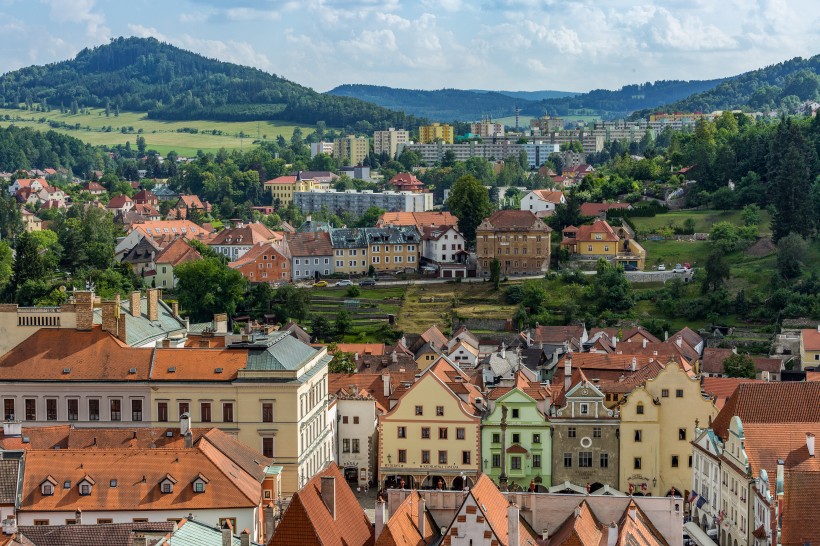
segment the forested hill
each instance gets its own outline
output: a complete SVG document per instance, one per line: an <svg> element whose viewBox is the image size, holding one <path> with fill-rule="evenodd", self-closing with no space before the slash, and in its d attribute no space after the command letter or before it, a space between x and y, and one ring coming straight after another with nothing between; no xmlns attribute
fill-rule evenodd
<svg viewBox="0 0 820 546"><path fill-rule="evenodd" d="M782 109L793 112L802 101L820 98L820 55L805 59L799 57L760 69L745 73L721 83L712 89L663 106L654 110L669 112L679 111L690 112L708 112L746 107L752 110L768 111L774 109Z"/></svg>
<svg viewBox="0 0 820 546"><path fill-rule="evenodd" d="M94 107L117 106L122 110L147 111L150 118L173 120L210 119L229 121L274 119L311 124L321 121L332 127L344 127L363 120L377 126L411 127L419 122L400 112L395 112L357 99L320 94L311 89L257 69L208 58L153 39L153 38L116 38L108 44L80 51L74 59L43 66L31 66L0 76L0 103L14 107L28 101L39 102L45 99L50 107L78 105Z"/></svg>

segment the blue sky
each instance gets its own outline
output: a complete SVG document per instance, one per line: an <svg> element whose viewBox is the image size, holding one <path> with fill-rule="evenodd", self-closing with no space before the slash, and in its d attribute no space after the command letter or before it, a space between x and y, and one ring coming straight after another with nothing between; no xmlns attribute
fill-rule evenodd
<svg viewBox="0 0 820 546"><path fill-rule="evenodd" d="M412 2L391 0L0 0L0 72L71 58L82 48L102 44L113 36L151 36L209 56L261 68L323 92L345 82L427 89L447 87L522 90L550 89L580 91L662 79L704 79L736 74L798 56L820 54L820 17L815 0L421 0Z"/></svg>

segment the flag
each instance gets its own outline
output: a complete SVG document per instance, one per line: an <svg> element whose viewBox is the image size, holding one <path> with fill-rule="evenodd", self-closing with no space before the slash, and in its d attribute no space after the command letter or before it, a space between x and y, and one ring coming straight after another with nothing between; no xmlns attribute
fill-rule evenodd
<svg viewBox="0 0 820 546"><path fill-rule="evenodd" d="M693 490L690 495L688 502L691 503L698 497L698 494Z"/></svg>
<svg viewBox="0 0 820 546"><path fill-rule="evenodd" d="M701 509L704 504L706 504L706 500L704 497L700 496L698 496L697 500L696 505L698 509Z"/></svg>

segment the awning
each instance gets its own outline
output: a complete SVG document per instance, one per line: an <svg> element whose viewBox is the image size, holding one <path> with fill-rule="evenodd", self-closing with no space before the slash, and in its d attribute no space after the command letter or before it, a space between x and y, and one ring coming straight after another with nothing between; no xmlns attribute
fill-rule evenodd
<svg viewBox="0 0 820 546"><path fill-rule="evenodd" d="M685 531L696 545L701 546L718 546L695 522L690 521L690 522L685 523L683 527Z"/></svg>

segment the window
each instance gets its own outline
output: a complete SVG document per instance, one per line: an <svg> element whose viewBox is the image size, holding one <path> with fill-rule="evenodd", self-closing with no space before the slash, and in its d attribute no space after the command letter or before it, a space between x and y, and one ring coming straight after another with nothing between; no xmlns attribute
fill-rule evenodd
<svg viewBox="0 0 820 546"><path fill-rule="evenodd" d="M42 495L47 496L52 496L54 493L54 487L52 483L46 482L47 483L43 483L41 487L41 491Z"/></svg>
<svg viewBox="0 0 820 546"><path fill-rule="evenodd" d="M689 455L688 458L688 464L689 468L692 468L693 464L693 459L692 455Z"/></svg>
<svg viewBox="0 0 820 546"><path fill-rule="evenodd" d="M676 389L676 398L683 398L684 394L684 393L683 389Z"/></svg>
<svg viewBox="0 0 820 546"><path fill-rule="evenodd" d="M351 446L352 453L360 453L360 440L356 438L353 438L351 444L352 448Z"/></svg>
<svg viewBox="0 0 820 546"><path fill-rule="evenodd" d="M142 400L132 400L131 403L132 409L132 421L142 421Z"/></svg>
<svg viewBox="0 0 820 546"><path fill-rule="evenodd" d="M180 417L184 414L188 414L190 416L189 406L189 402L180 402L178 406L179 415Z"/></svg>
<svg viewBox="0 0 820 546"><path fill-rule="evenodd" d="M467 465L471 464L471 452L469 451L463 451L462 454L462 464Z"/></svg>
<svg viewBox="0 0 820 546"><path fill-rule="evenodd" d="M46 519L35 519L33 523L33 525L38 526L45 526L49 525L50 520Z"/></svg>
<svg viewBox="0 0 820 546"><path fill-rule="evenodd" d="M564 467L568 468L572 467L572 454L570 453L564 453L563 459Z"/></svg>
<svg viewBox="0 0 820 546"><path fill-rule="evenodd" d="M78 419L79 403L79 399L67 399L67 406L68 420L73 421L77 421Z"/></svg>
<svg viewBox="0 0 820 546"><path fill-rule="evenodd" d="M265 457L272 458L274 457L274 437L262 437L262 452Z"/></svg>
<svg viewBox="0 0 820 546"><path fill-rule="evenodd" d="M533 454L532 459L532 464L533 468L540 468L541 466L541 455L539 454Z"/></svg>
<svg viewBox="0 0 820 546"><path fill-rule="evenodd" d="M497 468L501 466L501 458L500 454L493 454L492 457L492 467Z"/></svg>
<svg viewBox="0 0 820 546"><path fill-rule="evenodd" d="M662 389L661 394L662 397L664 398L668 398L669 396L669 389Z"/></svg>
<svg viewBox="0 0 820 546"><path fill-rule="evenodd" d="M146 523L148 522L148 518L132 518L132 522L135 523Z"/></svg>
<svg viewBox="0 0 820 546"><path fill-rule="evenodd" d="M406 438L406 427L400 426L398 427L397 428L397 437L400 438Z"/></svg>
<svg viewBox="0 0 820 546"><path fill-rule="evenodd" d="M644 405L641 403L640 402L637 406L636 410L637 414L642 415L644 414Z"/></svg>
<svg viewBox="0 0 820 546"><path fill-rule="evenodd" d="M580 411L581 415L588 415L589 413L589 404L584 403L580 403Z"/></svg>
<svg viewBox="0 0 820 546"><path fill-rule="evenodd" d="M465 429L461 427L457 427L459 428L456 428L456 439L460 440L464 440L466 436L465 433Z"/></svg>
<svg viewBox="0 0 820 546"><path fill-rule="evenodd" d="M406 450L402 449L401 449L399 450L398 451L398 462L401 463L406 463Z"/></svg>
<svg viewBox="0 0 820 546"><path fill-rule="evenodd" d="M600 467L603 468L608 468L608 453L601 453L600 456Z"/></svg>
<svg viewBox="0 0 820 546"><path fill-rule="evenodd" d="M343 416L342 419L342 423L344 424L348 424L349 420L349 417L347 416Z"/></svg>
<svg viewBox="0 0 820 546"><path fill-rule="evenodd" d="M354 416L353 419L353 424L359 424L359 416Z"/></svg>
<svg viewBox="0 0 820 546"><path fill-rule="evenodd" d="M438 454L438 458L439 464L447 464L448 456L448 455L447 451L439 451Z"/></svg>
<svg viewBox="0 0 820 546"><path fill-rule="evenodd" d="M492 436L492 443L500 443L500 434L498 433L493 433Z"/></svg>
<svg viewBox="0 0 820 546"><path fill-rule="evenodd" d="M532 437L532 442L535 444L540 444L541 442L541 435L537 433L534 433Z"/></svg>
<svg viewBox="0 0 820 546"><path fill-rule="evenodd" d="M633 468L636 470L640 470L642 467L642 461L640 457L635 457L633 463Z"/></svg>
<svg viewBox="0 0 820 546"><path fill-rule="evenodd" d="M439 439L447 439L448 437L448 430L446 427L442 427L440 428L439 429Z"/></svg>
<svg viewBox="0 0 820 546"><path fill-rule="evenodd" d="M579 467L586 468L592 467L592 452L579 452Z"/></svg>
<svg viewBox="0 0 820 546"><path fill-rule="evenodd" d="M36 399L25 399L24 403L25 405L25 419L28 421L36 421Z"/></svg>
<svg viewBox="0 0 820 546"><path fill-rule="evenodd" d="M110 421L121 421L121 400L117 399L111 399L110 402Z"/></svg>
<svg viewBox="0 0 820 546"><path fill-rule="evenodd" d="M442 406L436 406L436 416L443 416L444 414L444 407Z"/></svg>
<svg viewBox="0 0 820 546"><path fill-rule="evenodd" d="M350 439L343 439L342 444L343 445L342 452L345 453L350 453Z"/></svg>
<svg viewBox="0 0 820 546"><path fill-rule="evenodd" d="M230 527L235 530L237 529L237 523L236 518L219 518L219 529L224 528L227 523L230 522ZM169 521L176 521L178 524L179 520L177 519L169 519Z"/></svg>
<svg viewBox="0 0 820 546"><path fill-rule="evenodd" d="M266 422L269 423L273 422L273 403L267 402L262 404L262 422Z"/></svg>
<svg viewBox="0 0 820 546"><path fill-rule="evenodd" d="M233 409L234 409L233 403L229 402L225 402L227 403L223 403L223 422L230 423L234 421Z"/></svg>
<svg viewBox="0 0 820 546"><path fill-rule="evenodd" d="M83 496L87 496L91 494L91 485L87 483L84 483L79 485L79 494Z"/></svg>
<svg viewBox="0 0 820 546"><path fill-rule="evenodd" d="M679 428L679 440L684 441L686 440L687 432L686 428Z"/></svg>
<svg viewBox="0 0 820 546"><path fill-rule="evenodd" d="M514 470L521 470L521 457L519 456L514 456L510 458L511 465L511 469Z"/></svg>
<svg viewBox="0 0 820 546"><path fill-rule="evenodd" d="M679 465L679 457L676 455L672 455L671 458L671 465L673 468L677 468Z"/></svg>
<svg viewBox="0 0 820 546"><path fill-rule="evenodd" d="M418 405L416 406L415 407L415 415L419 416L423 415L423 406Z"/></svg>
<svg viewBox="0 0 820 546"><path fill-rule="evenodd" d="M50 421L57 420L57 399L50 398L46 400L46 419Z"/></svg>
<svg viewBox="0 0 820 546"><path fill-rule="evenodd" d="M162 482L161 487L161 492L164 494L168 494L173 492L173 484L169 481L167 480Z"/></svg>
<svg viewBox="0 0 820 546"><path fill-rule="evenodd" d="M593 438L601 438L602 436L602 428L600 427L593 427Z"/></svg>
<svg viewBox="0 0 820 546"><path fill-rule="evenodd" d="M160 422L166 422L169 420L168 413L168 402L158 402L157 407L157 420Z"/></svg>
<svg viewBox="0 0 820 546"><path fill-rule="evenodd" d="M512 418L516 419L519 418L519 409L515 408L513 408L512 411Z"/></svg>
<svg viewBox="0 0 820 546"><path fill-rule="evenodd" d="M430 464L430 451L428 450L422 450L421 453L421 460L422 464Z"/></svg>
<svg viewBox="0 0 820 546"><path fill-rule="evenodd" d="M201 402L201 422L211 422L212 417L211 416L211 402Z"/></svg>
<svg viewBox="0 0 820 546"><path fill-rule="evenodd" d="M4 409L4 420L15 420L15 399L3 399Z"/></svg>
<svg viewBox="0 0 820 546"><path fill-rule="evenodd" d="M424 439L430 439L430 428L428 427L422 427L421 430L421 438Z"/></svg>
<svg viewBox="0 0 820 546"><path fill-rule="evenodd" d="M634 433L634 441L637 442L642 442L642 430L635 430Z"/></svg>
<svg viewBox="0 0 820 546"><path fill-rule="evenodd" d="M513 433L512 436L512 443L516 444L520 443L520 434L518 433Z"/></svg>
<svg viewBox="0 0 820 546"><path fill-rule="evenodd" d="M575 438L576 436L576 428L574 427L568 427L568 437L571 438Z"/></svg>

